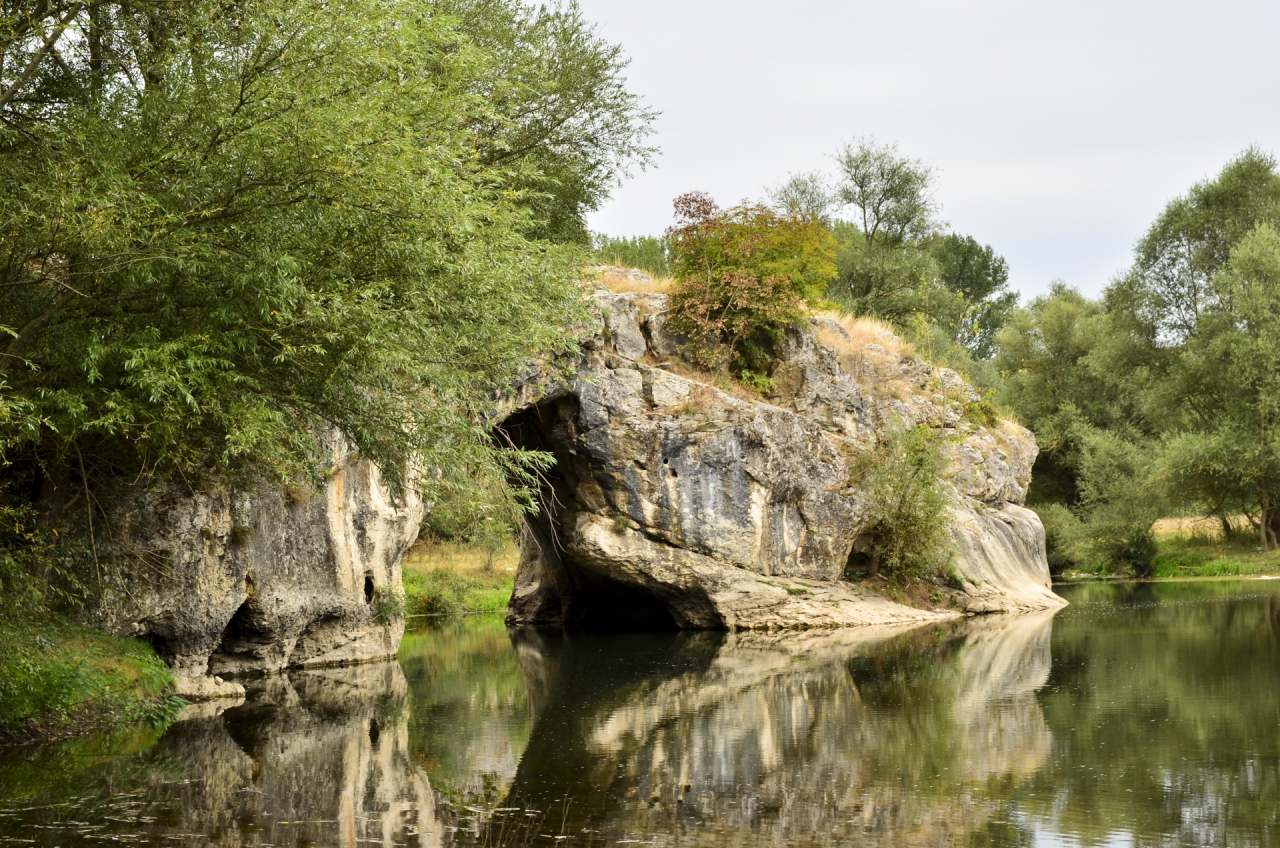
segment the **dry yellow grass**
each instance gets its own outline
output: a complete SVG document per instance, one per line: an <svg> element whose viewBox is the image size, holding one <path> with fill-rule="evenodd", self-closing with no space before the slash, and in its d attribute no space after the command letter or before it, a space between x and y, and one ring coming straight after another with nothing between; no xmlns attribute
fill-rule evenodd
<svg viewBox="0 0 1280 848"><path fill-rule="evenodd" d="M837 324L844 330L843 334L833 328L819 325L817 334L820 341L840 353L863 354L868 345L878 345L886 351L905 358L917 357L917 353L912 345L898 336L890 324L879 319L866 316L855 316L832 310L816 313L815 317L829 319Z"/></svg>
<svg viewBox="0 0 1280 848"><path fill-rule="evenodd" d="M425 571L440 568L462 574L473 574L479 572L494 572L501 573L514 572L520 556L519 545L514 541L507 542L497 549L481 546L423 539L414 545L407 554L404 563L404 570Z"/></svg>
<svg viewBox="0 0 1280 848"><path fill-rule="evenodd" d="M615 293L669 293L672 281L666 278L655 279L650 275L638 269L630 269L617 266L603 266L590 269L592 273L597 274L599 282Z"/></svg>
<svg viewBox="0 0 1280 848"><path fill-rule="evenodd" d="M1224 536L1222 524L1217 516L1185 516L1158 519L1151 528L1157 536L1184 536L1209 540L1221 540ZM1234 516L1229 520L1235 531L1253 530L1244 516Z"/></svg>
<svg viewBox="0 0 1280 848"><path fill-rule="evenodd" d="M701 369L681 359L672 358L659 364L664 370L685 378L698 385L716 389L740 400L754 403L767 401L761 394L733 379L731 375L725 373L715 374ZM689 402L696 407L715 402L710 396L697 393L696 389Z"/></svg>

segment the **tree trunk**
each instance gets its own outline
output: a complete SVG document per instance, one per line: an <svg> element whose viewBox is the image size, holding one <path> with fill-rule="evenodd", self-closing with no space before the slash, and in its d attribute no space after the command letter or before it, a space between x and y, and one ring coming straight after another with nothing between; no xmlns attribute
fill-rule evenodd
<svg viewBox="0 0 1280 848"><path fill-rule="evenodd" d="M878 552L872 552L870 556L870 561L868 573L868 577L874 577L879 574L880 564L880 556Z"/></svg>
<svg viewBox="0 0 1280 848"><path fill-rule="evenodd" d="M1223 533L1223 538L1225 539L1229 537L1233 531L1232 525L1228 517L1224 515L1220 515L1219 518Z"/></svg>
<svg viewBox="0 0 1280 848"><path fill-rule="evenodd" d="M1270 550L1271 546L1269 536L1269 524L1271 516L1267 501L1263 499L1260 509L1258 524L1261 550L1265 552Z"/></svg>

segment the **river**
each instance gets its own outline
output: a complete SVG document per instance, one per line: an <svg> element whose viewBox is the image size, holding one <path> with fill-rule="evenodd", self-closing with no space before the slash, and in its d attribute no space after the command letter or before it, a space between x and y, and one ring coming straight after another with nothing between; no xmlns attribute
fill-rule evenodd
<svg viewBox="0 0 1280 848"><path fill-rule="evenodd" d="M203 704L163 732L142 728L50 746L0 750L0 845L319 846L414 845L897 846L1280 845L1280 581L1082 584L1059 588L1073 605L1056 613L976 618L928 627L758 634L691 633L571 636L507 631L498 618L471 618L409 633L396 663L310 671L251 682L246 703L221 711Z"/></svg>

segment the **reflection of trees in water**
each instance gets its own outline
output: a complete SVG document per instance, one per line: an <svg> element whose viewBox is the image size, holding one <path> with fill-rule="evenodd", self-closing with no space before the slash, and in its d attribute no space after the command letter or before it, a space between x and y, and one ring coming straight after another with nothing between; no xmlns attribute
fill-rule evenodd
<svg viewBox="0 0 1280 848"><path fill-rule="evenodd" d="M1144 834L1155 844L1204 845L1265 845L1280 842L1280 642L1277 638L1280 597L1274 585L1226 582L1147 585L1141 592L1124 586L1093 586L1070 596L1074 605L1058 616L1053 635L1053 670L1039 697L1054 738L1054 755L1032 784L1037 794L1022 803L1054 829L1086 837L1122 830Z"/></svg>
<svg viewBox="0 0 1280 848"><path fill-rule="evenodd" d="M430 774L433 788L456 810L465 812L467 806L485 808L497 806L508 790L529 734L529 705L522 669L501 616L483 616L453 621L406 634L401 651L401 662L410 688L412 709L409 719L409 743L419 764Z"/></svg>
<svg viewBox="0 0 1280 848"><path fill-rule="evenodd" d="M1050 742L1033 693L1049 672L1050 614L1014 619L983 619L915 629L857 629L824 633L715 634L555 640L529 633L516 637L536 711L534 728L507 804L538 809L567 805L564 833L598 832L610 839L660 833L696 833L698 841L726 844L836 840L855 836L891 844L947 844L983 820L995 820L999 804L978 789L992 778L1017 779L1040 766Z"/></svg>

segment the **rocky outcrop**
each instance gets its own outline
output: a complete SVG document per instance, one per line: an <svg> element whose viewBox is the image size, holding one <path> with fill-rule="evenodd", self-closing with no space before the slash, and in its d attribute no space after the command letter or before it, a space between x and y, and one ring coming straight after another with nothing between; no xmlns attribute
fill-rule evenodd
<svg viewBox="0 0 1280 848"><path fill-rule="evenodd" d="M956 548L957 603L965 610L986 612L1052 608L1065 603L1051 592L1042 528L1036 515L1022 506L1037 450L1031 433L1010 422L986 427L981 398L955 373L859 340L835 320L817 318L812 329L791 332L775 366L776 393L764 399L722 388L677 362L680 343L666 328L664 294L596 294L602 321L575 361L530 370L502 415L504 432L517 445L553 452L557 465L548 475L540 513L529 525L507 621L514 624L586 624L730 629L820 627L914 622L957 615L960 610L932 612L901 606L840 580L852 555L865 545L866 504L850 476L855 461L889 429L923 425L944 434L951 453L949 526Z"/></svg>
<svg viewBox="0 0 1280 848"><path fill-rule="evenodd" d="M174 670L179 694L196 699L243 694L243 687L225 677L279 672L285 668L358 662L395 656L405 625L394 604L401 591L401 560L417 534L423 507L415 497L393 502L374 465L336 437L329 440L333 458L321 490L265 484L236 484L223 478L195 481L178 478L123 493L110 510L105 555L110 562L104 594L95 611L98 625L116 634L141 636L151 642Z"/></svg>

